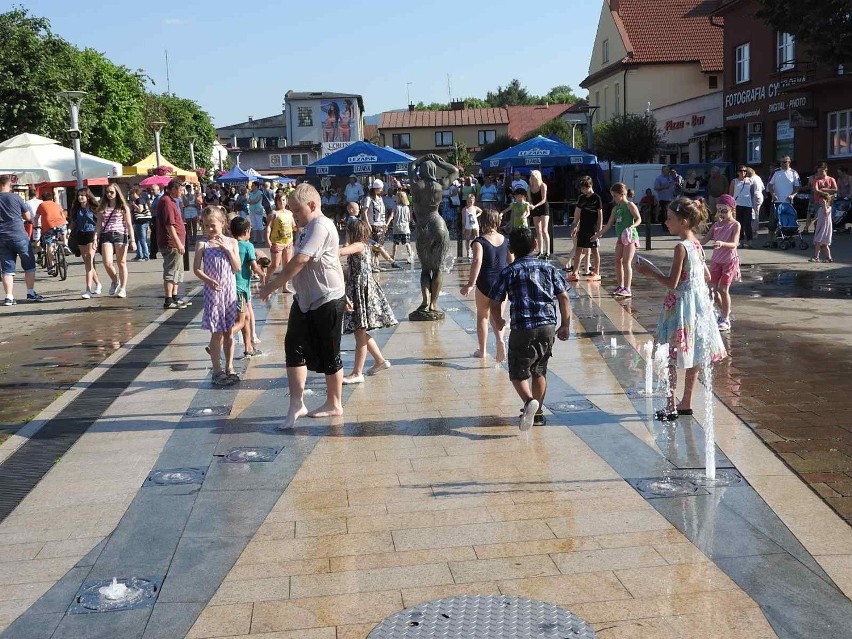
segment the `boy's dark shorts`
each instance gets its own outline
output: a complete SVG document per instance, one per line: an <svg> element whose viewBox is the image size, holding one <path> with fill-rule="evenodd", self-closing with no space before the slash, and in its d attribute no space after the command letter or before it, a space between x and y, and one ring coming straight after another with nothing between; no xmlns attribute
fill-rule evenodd
<svg viewBox="0 0 852 639"><path fill-rule="evenodd" d="M510 380L524 380L529 379L531 375L538 377L546 376L547 366L555 339L556 325L549 324L531 329L511 329L509 337L509 344L507 360Z"/></svg>
<svg viewBox="0 0 852 639"><path fill-rule="evenodd" d="M340 356L340 346L346 297L344 296L336 300L329 301L313 311L302 313L297 303L292 303L285 340L285 363L288 368L305 366L311 371L328 375L333 375L343 368Z"/></svg>
<svg viewBox="0 0 852 639"><path fill-rule="evenodd" d="M249 295L243 291L237 290L237 307L238 313L246 313L248 309L247 308L249 304Z"/></svg>

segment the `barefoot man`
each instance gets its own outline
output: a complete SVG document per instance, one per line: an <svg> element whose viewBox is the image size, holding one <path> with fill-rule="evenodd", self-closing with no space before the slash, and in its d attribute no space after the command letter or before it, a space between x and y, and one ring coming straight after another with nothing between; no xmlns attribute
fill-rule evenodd
<svg viewBox="0 0 852 639"><path fill-rule="evenodd" d="M323 214L319 192L311 184L303 183L296 187L289 198L288 205L303 233L296 243L295 254L281 273L274 277L260 290L259 297L265 301L275 290L280 289L291 279L295 294L295 302L291 308L285 340L285 354L290 400L288 414L280 429L290 429L301 416L318 417L338 416L343 414L341 397L343 376L340 348L345 302L344 279L338 252L338 233L332 221ZM322 406L310 412L305 407L303 397L308 369L325 374L327 389L327 400Z"/></svg>

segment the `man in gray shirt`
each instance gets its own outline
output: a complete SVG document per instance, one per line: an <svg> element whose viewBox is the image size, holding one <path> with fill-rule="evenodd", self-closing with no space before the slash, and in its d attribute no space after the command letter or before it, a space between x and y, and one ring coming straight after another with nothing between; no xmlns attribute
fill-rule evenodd
<svg viewBox="0 0 852 639"><path fill-rule="evenodd" d="M668 207L671 202L675 199L675 191L677 184L671 173L671 168L668 166L662 166L661 173L655 180L654 186L659 204L659 215L658 222L664 225Z"/></svg>
<svg viewBox="0 0 852 639"><path fill-rule="evenodd" d="M320 195L312 185L304 183L297 186L289 198L288 207L292 212L299 227L304 229L295 246L295 253L283 271L266 284L259 292L260 299L267 300L270 294L292 280L295 296L291 309L285 341L285 354L290 398L289 411L279 430L291 429L298 418L306 415L310 417L342 416L342 384L343 376L340 345L346 303L343 272L340 264L338 232L332 221L322 213ZM327 390L326 403L309 413L302 400L308 369L325 375Z"/></svg>

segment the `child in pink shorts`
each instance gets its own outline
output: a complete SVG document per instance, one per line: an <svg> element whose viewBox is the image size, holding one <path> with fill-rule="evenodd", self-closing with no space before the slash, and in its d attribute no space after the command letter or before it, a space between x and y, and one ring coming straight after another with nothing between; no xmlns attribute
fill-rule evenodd
<svg viewBox="0 0 852 639"><path fill-rule="evenodd" d="M733 197L724 193L717 199L716 206L717 219L702 239L702 245L713 239L713 252L709 268L711 288L719 310L718 325L720 331L730 331L730 309L731 305L730 288L732 282L741 280L739 257L737 251L741 228L740 223L735 219L736 203Z"/></svg>

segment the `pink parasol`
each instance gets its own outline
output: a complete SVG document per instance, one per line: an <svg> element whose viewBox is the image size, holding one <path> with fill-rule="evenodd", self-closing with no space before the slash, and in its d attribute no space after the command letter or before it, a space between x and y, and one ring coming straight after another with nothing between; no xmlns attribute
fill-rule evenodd
<svg viewBox="0 0 852 639"><path fill-rule="evenodd" d="M140 181L139 186L144 187L155 185L164 186L168 184L173 178L169 176L152 175Z"/></svg>

